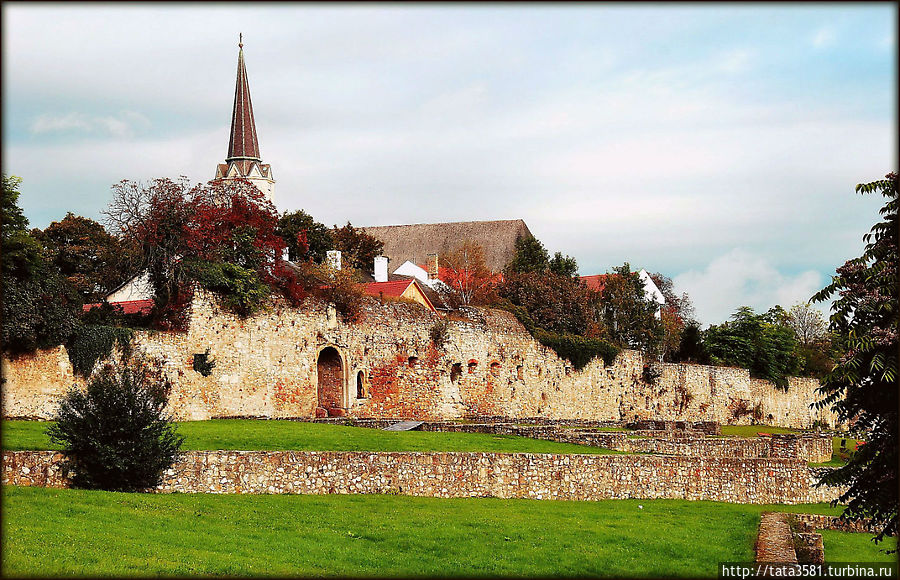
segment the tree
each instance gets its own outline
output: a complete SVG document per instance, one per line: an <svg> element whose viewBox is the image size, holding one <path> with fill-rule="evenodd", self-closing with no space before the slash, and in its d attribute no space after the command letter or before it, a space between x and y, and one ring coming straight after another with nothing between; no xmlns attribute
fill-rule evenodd
<svg viewBox="0 0 900 580"><path fill-rule="evenodd" d="M3 352L12 353L28 352L38 348L51 348L64 342L76 328L81 302L76 292L46 259L42 245L27 230L28 222L18 205L20 178L14 176L8 177L4 174L2 178L2 203L0 207L0 240L2 247L0 258L0 273L2 277L3 302L2 307L3 321L0 348Z"/></svg>
<svg viewBox="0 0 900 580"><path fill-rule="evenodd" d="M594 319L591 291L579 280L566 276L559 276L548 271L519 273L507 272L497 290L499 296L516 306L524 308L536 326L552 332L584 335Z"/></svg>
<svg viewBox="0 0 900 580"><path fill-rule="evenodd" d="M488 296L492 293L494 277L485 262L483 247L479 244L470 240L465 240L462 244L440 258L440 279L445 285L446 290L442 292L450 304L455 307L486 303Z"/></svg>
<svg viewBox="0 0 900 580"><path fill-rule="evenodd" d="M684 327L677 350L671 354L671 361L706 365L710 364L710 356L703 343L703 337L699 322L692 321Z"/></svg>
<svg viewBox="0 0 900 580"><path fill-rule="evenodd" d="M553 257L548 263L548 267L551 272L557 275L563 276L574 277L578 276L578 267L576 259L567 255L563 256L562 252L556 252Z"/></svg>
<svg viewBox="0 0 900 580"><path fill-rule="evenodd" d="M609 337L614 344L623 348L635 348L651 355L656 355L664 336L664 329L660 320L656 319L657 305L645 296L644 285L637 272L632 272L629 264L625 262L624 266L613 268L613 273L607 273L602 291L595 294L594 302L600 319L604 324Z"/></svg>
<svg viewBox="0 0 900 580"><path fill-rule="evenodd" d="M284 241L288 249L290 260L295 262L308 259L320 264L325 260L327 251L335 248L335 242L331 230L322 223L315 221L313 217L301 209L290 213L285 212L278 220L277 231Z"/></svg>
<svg viewBox="0 0 900 580"><path fill-rule="evenodd" d="M548 269L550 261L549 253L541 242L535 236L530 235L523 237L518 237L515 242L515 252L513 258L507 266L506 271L515 273L542 272Z"/></svg>
<svg viewBox="0 0 900 580"><path fill-rule="evenodd" d="M133 266L137 252L131 245L109 234L99 222L69 213L60 221L54 222L39 234L39 239L47 250L48 258L59 270L79 293L85 302L95 302L100 300L110 291L136 273Z"/></svg>
<svg viewBox="0 0 900 580"><path fill-rule="evenodd" d="M688 293L682 293L679 297L674 290L674 284L670 277L657 273L648 274L665 298L665 303L660 309L660 318L664 331L664 336L661 347L664 361L672 361L683 344L682 336L688 326L694 324L699 328L694 317L694 308ZM684 344L685 348L690 350L699 345ZM692 335L688 340L693 340L698 336ZM698 350L694 355L702 358Z"/></svg>
<svg viewBox="0 0 900 580"><path fill-rule="evenodd" d="M879 193L888 199L880 211L883 221L876 223L864 237L866 244L863 254L838 268L832 282L811 299L818 303L835 296L829 326L848 349L824 380L819 392L824 396L817 406L831 406L842 421L855 421L855 427L867 431L866 441L844 466L830 472L823 477L820 484L848 486L838 501L847 504L841 517L852 520L869 517L879 529L875 542L897 534L898 496L897 470L898 466L898 325L900 318L897 295L898 281L898 175L890 172L883 180L857 185L856 192L864 194Z"/></svg>
<svg viewBox="0 0 900 580"><path fill-rule="evenodd" d="M99 371L84 391L73 387L61 401L54 423L47 431L51 441L61 445L76 487L114 491L139 491L159 485L164 471L172 466L177 458L183 441L165 410L169 385L141 364L132 364L116 369L110 365Z"/></svg>
<svg viewBox="0 0 900 580"><path fill-rule="evenodd" d="M797 343L792 330L786 325L787 313L779 306L774 307L764 314L756 314L749 306L743 306L732 315L731 320L720 325L711 325L704 334L704 345L710 354L713 363L748 368L752 376L770 381L780 387L787 387L787 376L796 374L800 367L800 361L796 352Z"/></svg>
<svg viewBox="0 0 900 580"><path fill-rule="evenodd" d="M157 179L146 185L125 180L113 187L114 198L105 214L110 225L124 238L140 248L141 263L149 272L158 311L157 324L165 328L179 328L184 322L180 314L190 297L191 283L195 281L223 295L226 304L243 314L248 314L261 305L271 288L286 288L291 285L282 280L285 270L279 267L285 242L275 229L279 218L274 207L256 187L246 181L216 181L190 186L186 180Z"/></svg>
<svg viewBox="0 0 900 580"><path fill-rule="evenodd" d="M800 345L805 346L810 345L826 337L827 325L822 314L818 310L813 308L807 303L798 303L791 307L787 314L787 324L793 331Z"/></svg>
<svg viewBox="0 0 900 580"><path fill-rule="evenodd" d="M353 227L349 220L346 225L340 228L335 225L332 232L336 248L342 252L342 260L359 271L372 275L374 271L374 257L381 255L384 246L383 242L359 229Z"/></svg>
<svg viewBox="0 0 900 580"><path fill-rule="evenodd" d="M811 376L822 379L832 369L835 359L840 357L835 344L827 330L827 324L822 314L807 303L793 305L787 314L787 324L793 331L798 341L797 353L801 363L799 374L806 376Z"/></svg>

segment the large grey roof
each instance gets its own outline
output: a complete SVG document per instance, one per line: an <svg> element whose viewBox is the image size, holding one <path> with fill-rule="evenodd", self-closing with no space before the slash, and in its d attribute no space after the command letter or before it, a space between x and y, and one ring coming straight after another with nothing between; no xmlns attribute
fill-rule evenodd
<svg viewBox="0 0 900 580"><path fill-rule="evenodd" d="M483 247L486 265L494 271L501 271L514 256L516 238L530 236L531 232L522 219L509 220L479 221L364 227L365 232L384 242L383 254L391 260L391 269L398 267L407 260L420 265L425 265L428 253L447 254L466 240L475 241Z"/></svg>

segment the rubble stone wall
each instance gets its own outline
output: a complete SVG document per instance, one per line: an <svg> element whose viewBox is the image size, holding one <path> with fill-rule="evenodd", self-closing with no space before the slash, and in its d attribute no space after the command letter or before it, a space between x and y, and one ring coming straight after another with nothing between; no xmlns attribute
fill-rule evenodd
<svg viewBox="0 0 900 580"><path fill-rule="evenodd" d="M474 453L200 451L187 453L167 474L157 492L345 494L397 493L432 497L483 497L582 500L639 498L646 499L662 498L750 503L807 503L827 501L837 496L835 488L815 488L811 470L800 460L763 458L698 458L652 455L586 455ZM40 485L62 487L67 483L58 466L61 455L53 452L3 452L3 483L7 485Z"/></svg>
<svg viewBox="0 0 900 580"><path fill-rule="evenodd" d="M756 408L771 425L808 428L817 420L832 426L835 418L829 412L809 410L815 381L793 378L786 393L765 382L751 380L746 369L660 363L661 377L652 385L641 380L644 361L639 352L623 351L610 366L597 358L578 372L551 350L536 342L509 312L484 309L473 311L471 320L449 320L449 336L440 349L433 344L429 332L441 317L417 304L367 299L360 322L344 322L329 307L311 300L298 309L276 299L263 313L243 319L221 308L208 292L194 294L187 332L136 331L135 348L160 362L173 384L169 406L178 420L197 420L227 416L310 417L316 416L319 353L331 346L339 353L342 364L341 414L361 418L413 418L421 420L443 420L475 415L590 421L629 421L655 419L674 421L713 421L723 423L749 423L752 417L747 410ZM55 400L74 382L64 349L60 348L4 363L4 416L50 418ZM193 370L193 356L208 351L215 365L209 377ZM357 398L357 375L362 373L366 396Z"/></svg>

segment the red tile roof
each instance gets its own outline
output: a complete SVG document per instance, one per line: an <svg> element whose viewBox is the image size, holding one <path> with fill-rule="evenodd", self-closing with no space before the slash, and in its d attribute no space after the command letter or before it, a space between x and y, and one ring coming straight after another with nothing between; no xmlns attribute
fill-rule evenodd
<svg viewBox="0 0 900 580"><path fill-rule="evenodd" d="M377 297L382 295L388 297L400 297L413 282L412 277L404 280L400 280L383 282L373 282L365 284L365 290L366 294Z"/></svg>
<svg viewBox="0 0 900 580"><path fill-rule="evenodd" d="M606 281L609 274L603 274L599 275L581 276L580 279L586 284L589 289L599 292L602 292L605 287Z"/></svg>
<svg viewBox="0 0 900 580"><path fill-rule="evenodd" d="M153 307L154 302L151 298L146 300L136 300L111 303L111 305L121 310L121 314L139 314L144 315L149 314ZM83 311L87 312L95 308L100 307L104 304L102 303L83 304Z"/></svg>

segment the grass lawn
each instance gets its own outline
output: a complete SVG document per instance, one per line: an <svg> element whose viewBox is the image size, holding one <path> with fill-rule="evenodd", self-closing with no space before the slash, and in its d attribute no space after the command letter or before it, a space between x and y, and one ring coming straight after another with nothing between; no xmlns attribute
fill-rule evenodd
<svg viewBox="0 0 900 580"><path fill-rule="evenodd" d="M184 450L215 450L219 449L250 450L367 451L458 451L491 452L571 453L603 454L617 452L596 447L533 439L519 436L469 433L408 431L404 432L392 432L375 429L283 420L250 420L225 419L178 423L178 432L185 436ZM44 432L51 422L27 421L2 421L2 449L7 450L34 450L59 448L51 444Z"/></svg>
<svg viewBox="0 0 900 580"><path fill-rule="evenodd" d="M213 574L217 575L444 576L672 576L715 577L719 561L752 561L760 511L769 510L838 514L840 509L823 504L800 506L762 506L676 500L616 500L593 502L488 499L445 499L382 495L269 495L137 494L4 486L3 490L2 575L101 575L136 576ZM847 559L866 560L848 552Z"/></svg>
<svg viewBox="0 0 900 580"><path fill-rule="evenodd" d="M827 530L819 530L822 535L825 549L825 557L827 562L897 562L897 554L887 554L883 551L897 548L897 538L887 538L877 545L872 541L873 535L864 533L855 533Z"/></svg>

